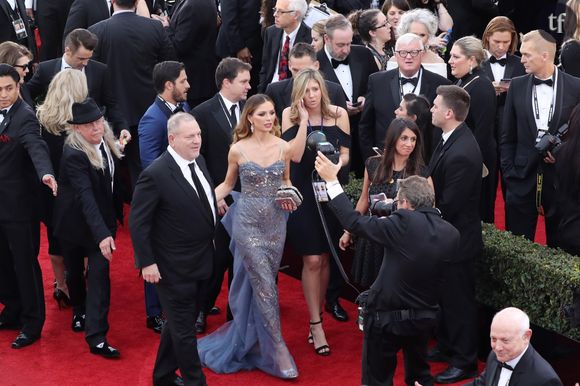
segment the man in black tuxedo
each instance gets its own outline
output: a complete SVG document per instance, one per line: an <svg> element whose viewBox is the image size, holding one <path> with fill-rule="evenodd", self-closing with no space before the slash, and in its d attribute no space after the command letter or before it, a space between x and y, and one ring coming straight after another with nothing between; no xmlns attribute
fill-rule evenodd
<svg viewBox="0 0 580 386"><path fill-rule="evenodd" d="M175 6L169 25L169 37L172 42L179 60L184 63L189 82L191 86L187 95L189 104L192 108L209 99L216 93L216 87L213 79L218 61L215 53L217 33L217 10L215 0L184 0Z"/></svg>
<svg viewBox="0 0 580 386"><path fill-rule="evenodd" d="M319 175L326 181L330 199L329 205L346 230L385 246L384 260L378 278L367 293L362 362L362 385L392 385L397 363L397 352L402 348L405 356L405 380L408 385L417 380L425 385L434 385L426 358L427 348L431 330L436 324L439 307L437 296L445 261L455 254L459 243L459 232L450 224L441 218L439 211L434 208L435 198L433 189L424 177L414 176L399 181L398 199L399 209L388 217L362 216L354 210L348 197L344 194L336 176L340 165L336 165L320 154L315 163ZM429 239L422 236L429 233Z"/></svg>
<svg viewBox="0 0 580 386"><path fill-rule="evenodd" d="M206 385L205 377L202 371L197 348L194 325L197 314L201 284L210 277L213 269L214 249L213 243L217 217L217 206L213 192L214 188L203 158L200 154L201 141L201 130L193 117L186 113L177 113L168 120L168 137L169 145L166 152L143 171L136 186L132 202L129 224L135 252L136 266L141 270L144 280L157 284L158 294L168 321L163 329L153 374L153 385L181 384L192 385ZM174 372L179 368L182 380Z"/></svg>
<svg viewBox="0 0 580 386"><path fill-rule="evenodd" d="M137 128L139 121L156 95L152 80L153 67L159 62L174 59L175 55L171 42L165 32L162 24L158 21L139 16L135 12L137 0L112 0L114 11L113 16L92 26L88 29L97 35L99 43L94 52L94 59L106 64L110 70L113 93L116 95L119 107L128 125L133 141L126 146L125 151L132 187L136 181L141 170L139 159L138 137Z"/></svg>
<svg viewBox="0 0 580 386"><path fill-rule="evenodd" d="M359 125L359 135L364 160L377 154L371 148L376 146L382 150L387 130L404 95L410 93L425 96L431 104L436 96L436 90L438 86L452 84L449 80L422 67L421 62L425 49L421 38L415 34L407 33L398 38L395 47L395 55L399 68L388 71L377 72L369 77L369 81L364 108ZM428 148L430 154L432 138L424 138L423 142Z"/></svg>
<svg viewBox="0 0 580 386"><path fill-rule="evenodd" d="M65 26L73 0L41 0L36 2L36 19L42 44L40 48L40 61L53 59L62 55L62 42L64 35Z"/></svg>
<svg viewBox="0 0 580 386"><path fill-rule="evenodd" d="M260 12L261 0L229 0L221 2L221 15L222 23L219 29L216 44L216 53L220 58L224 58L232 56L252 65L251 78L252 89L256 90L258 87L262 56L262 47L263 43L260 25Z"/></svg>
<svg viewBox="0 0 580 386"><path fill-rule="evenodd" d="M24 0L14 0L10 1L6 0L0 0L0 42L7 41L12 41L27 47L33 54L35 58L37 57L36 52L37 52L34 32L30 27L28 20L27 11Z"/></svg>
<svg viewBox="0 0 580 386"><path fill-rule="evenodd" d="M262 53L262 62L260 70L260 79L258 88L258 92L264 92L268 84L283 80L292 76L288 66L288 56L293 45L299 42L311 43L311 32L309 27L302 21L305 17L308 6L305 0L277 0L274 9L274 16L275 24L267 28L264 34L264 41Z"/></svg>
<svg viewBox="0 0 580 386"><path fill-rule="evenodd" d="M303 43L296 43L289 53L289 67L293 77L305 68L319 70L319 63L316 58L316 52L311 44ZM278 119L281 123L282 111L291 105L291 98L293 86L292 78L269 84L266 90L265 94L269 96L273 101ZM346 109L346 97L340 85L336 83L325 80L325 83L331 104L342 107Z"/></svg>
<svg viewBox="0 0 580 386"><path fill-rule="evenodd" d="M529 318L522 310L513 307L500 310L494 317L490 329L491 346L492 350L487 358L486 367L479 377L464 386L492 386L509 384L514 385L562 386L561 380L547 361L538 353L534 349L530 342L532 333Z"/></svg>
<svg viewBox="0 0 580 386"><path fill-rule="evenodd" d="M67 35L65 42L65 50L62 58L57 58L39 63L38 67L31 80L26 84L32 98L44 97L53 78L57 73L66 68L73 68L84 72L87 78L87 83L90 97L101 107L106 108L106 118L112 123L116 136L121 136L121 131L128 129L127 124L118 106L117 99L112 89L110 77L106 65L91 59L98 42L96 35L85 29L76 29Z"/></svg>
<svg viewBox="0 0 580 386"><path fill-rule="evenodd" d="M21 327L20 333L12 344L12 348L18 349L32 344L40 337L45 318L45 309L42 276L37 258L38 232L33 231L39 227L39 221L33 212L35 196L35 185L39 179L56 194L57 186L46 143L41 138L38 121L32 109L19 98L19 74L13 67L6 64L0 64L0 160L0 221L0 267L13 267L16 280L0 282L5 299L1 299L6 307L0 316L0 329ZM17 288L6 287L17 282ZM13 302L5 302L6 297Z"/></svg>
<svg viewBox="0 0 580 386"><path fill-rule="evenodd" d="M218 65L215 75L215 81L219 91L214 97L193 109L192 113L201 128L202 136L202 142L201 153L206 161L210 176L218 184L225 180L228 164L228 155L233 137L233 130L239 121L247 95L250 89L251 74L251 65L236 58L225 58ZM206 327L206 317L213 307L221 289L224 273L228 269L228 284L230 284L233 277L233 258L229 249L230 237L220 221L216 231L215 242L216 252L214 273L202 292L200 310L196 323L196 331L200 333L204 332ZM226 205L232 205L231 195L226 198ZM220 215L224 214L226 207L220 208ZM228 319L233 318L228 307ZM234 189L239 191L240 187L238 182Z"/></svg>
<svg viewBox="0 0 580 386"><path fill-rule="evenodd" d="M69 33L78 28L82 28L86 29L100 21L108 19L111 15L111 0L74 0L70 8L64 30L64 36L67 36Z"/></svg>
<svg viewBox="0 0 580 386"><path fill-rule="evenodd" d="M556 246L556 233L558 222L556 206L557 196L554 185L555 181L554 158L551 153L539 154L535 147L541 137L547 133L554 133L568 120L572 110L580 101L580 80L557 69L553 64L556 51L556 42L551 35L542 30L535 30L524 35L520 50L527 75L513 79L507 94L504 110L504 116L500 136L500 152L502 173L506 184L506 229L517 235L523 235L530 240L534 239L538 214L543 212L545 218L547 242L548 246Z"/></svg>
<svg viewBox="0 0 580 386"><path fill-rule="evenodd" d="M474 265L483 247L479 209L483 164L479 146L470 129L464 122L468 113L470 102L469 93L457 86L445 85L438 87L431 111L433 125L442 129L442 139L435 149L429 164L428 171L434 187L437 207L444 218L459 230L461 237L458 252L451 255L443 271L443 284L440 295L441 317L437 336L438 345L430 354L430 360L446 359L450 366L434 378L437 383L452 383L474 376L477 369L477 311L474 294L475 290Z"/></svg>

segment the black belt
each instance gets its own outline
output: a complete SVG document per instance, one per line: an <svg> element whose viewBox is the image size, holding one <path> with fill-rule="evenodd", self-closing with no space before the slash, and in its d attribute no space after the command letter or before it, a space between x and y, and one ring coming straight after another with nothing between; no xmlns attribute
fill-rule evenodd
<svg viewBox="0 0 580 386"><path fill-rule="evenodd" d="M385 311L377 311L370 313L374 318L374 322L379 324L382 326L394 322L398 322L410 320L427 319L436 319L439 312L432 310L426 310L408 309L403 310Z"/></svg>

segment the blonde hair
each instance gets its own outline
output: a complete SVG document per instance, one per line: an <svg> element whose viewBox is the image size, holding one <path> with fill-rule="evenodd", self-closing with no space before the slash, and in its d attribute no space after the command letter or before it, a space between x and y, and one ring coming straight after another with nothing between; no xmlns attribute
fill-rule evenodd
<svg viewBox="0 0 580 386"><path fill-rule="evenodd" d="M83 72L75 69L64 69L57 74L52 80L49 85L45 100L37 109L37 116L40 123L48 132L54 135L60 135L66 125L68 120L72 119L72 107L73 103L79 103L84 101L88 95L88 89L86 76Z"/></svg>
<svg viewBox="0 0 580 386"><path fill-rule="evenodd" d="M556 41L550 34L543 30L534 30L525 34L521 39L522 43L533 43L534 50L538 53L542 54L542 53L546 52L552 60L552 62L555 57L556 51Z"/></svg>
<svg viewBox="0 0 580 386"><path fill-rule="evenodd" d="M104 170L104 161L97 150L94 145L89 143L78 131L73 128L77 125L66 124L67 137L65 140L65 145L67 145L86 154L91 165L98 170ZM104 131L103 140L109 149L111 154L118 159L122 159L123 155L117 146L115 137L107 121L103 119Z"/></svg>
<svg viewBox="0 0 580 386"><path fill-rule="evenodd" d="M492 19L487 25L482 37L483 48L489 50L489 38L496 32L509 32L511 35L511 39L510 46L508 50L509 54L514 54L517 48L518 44L518 35L514 25L512 21L508 18L504 16L497 16Z"/></svg>
<svg viewBox="0 0 580 386"><path fill-rule="evenodd" d="M476 62L476 66L479 67L486 58L485 52L483 48L482 41L477 38L473 36L466 36L459 39L454 42L454 46L460 47L461 53L468 57L474 57Z"/></svg>
<svg viewBox="0 0 580 386"><path fill-rule="evenodd" d="M321 114L323 118L336 118L340 115L330 109L330 101L325 82L321 74L318 70L310 69L304 69L294 78L291 99L290 113L289 117L291 122L294 124L299 124L300 120L299 105L303 99L310 80L313 80L317 82L320 88L321 94Z"/></svg>
<svg viewBox="0 0 580 386"><path fill-rule="evenodd" d="M273 101L266 94L256 94L247 99L240 117L240 121L235 128L233 134L233 143L236 143L242 139L251 137L253 133L250 122L248 118L264 103L269 102L274 106ZM280 137L281 133L279 122L277 117L275 117L271 132L274 136Z"/></svg>

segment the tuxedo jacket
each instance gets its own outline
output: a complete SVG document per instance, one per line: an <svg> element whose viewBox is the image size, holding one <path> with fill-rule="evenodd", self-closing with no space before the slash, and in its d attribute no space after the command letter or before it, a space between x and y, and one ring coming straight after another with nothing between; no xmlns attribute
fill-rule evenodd
<svg viewBox="0 0 580 386"><path fill-rule="evenodd" d="M153 85L152 75L155 64L163 61L175 59L173 47L162 26L158 21L139 16L132 12L126 12L117 14L90 27L89 30L97 35L100 41L94 52L93 59L104 63L108 66L113 92L117 99L119 107L129 127L136 127L140 119L147 109L156 95Z"/></svg>
<svg viewBox="0 0 580 386"><path fill-rule="evenodd" d="M138 131L139 148L140 154L141 165L143 169L145 168L165 151L168 145L167 132L167 121L173 113L165 103L157 96L154 102L147 110L139 122ZM189 105L184 101L183 108L184 113L190 111Z"/></svg>
<svg viewBox="0 0 580 386"><path fill-rule="evenodd" d="M264 92L267 86L271 81L278 68L279 61L279 57L282 47L282 40L284 33L283 29L278 28L274 25L267 28L264 34L264 40L262 54L262 63L260 73L260 82L258 88L258 92ZM302 22L299 27L294 43L295 44L301 42L310 44L312 40L311 35L311 30L307 25Z"/></svg>
<svg viewBox="0 0 580 386"><path fill-rule="evenodd" d="M526 74L525 69L521 63L521 59L518 55L506 54L506 64L505 68L504 79L511 79L518 76L522 76ZM492 81L494 81L494 77L489 59L484 61L481 65L484 74ZM497 96L497 105L502 107L505 105L506 93L503 93Z"/></svg>
<svg viewBox="0 0 580 386"><path fill-rule="evenodd" d="M534 193L536 186L536 176L539 163L542 162L544 173L554 174L554 166L541 161L538 153L535 148L535 141L538 129L534 117L534 111L532 106L533 94L533 75L530 74L512 79L507 95L504 110L504 115L500 135L500 152L502 173L506 181L507 188L514 196L521 197ZM558 70L556 95L552 121L549 126L549 130L552 134L567 121L573 109L580 101L580 79Z"/></svg>
<svg viewBox="0 0 580 386"><path fill-rule="evenodd" d="M73 30L79 28L87 29L94 24L107 19L110 17L110 9L107 8L107 3L103 0L74 0L69 11L64 30L63 39Z"/></svg>
<svg viewBox="0 0 580 386"><path fill-rule="evenodd" d="M112 88L110 76L105 64L90 59L84 70L87 80L89 95L100 106L105 108L105 114L107 118L112 124L117 135L122 129L129 128L120 110L116 96ZM33 99L45 96L48 90L49 84L57 73L61 71L62 63L62 57L39 63L36 71L33 76L27 84L27 87Z"/></svg>
<svg viewBox="0 0 580 386"><path fill-rule="evenodd" d="M163 282L170 286L190 283L197 280L204 280L210 277L213 269L214 247L213 241L217 218L212 219L203 208L195 190L187 181L170 153L166 152L142 172L136 185L132 200L129 224L132 239L135 250L135 262L138 269L156 263ZM202 156L195 160L213 189L213 185ZM213 204L217 214L217 207L214 200Z"/></svg>
<svg viewBox="0 0 580 386"><path fill-rule="evenodd" d="M47 146L40 134L40 125L31 107L19 98L12 106L0 125L0 222L29 221L33 213L32 209L35 198L34 192L36 187L43 176L49 174L55 176L51 163Z"/></svg>
<svg viewBox="0 0 580 386"><path fill-rule="evenodd" d="M398 108L401 100L401 95L399 77L399 68L391 70L378 72L371 75L368 80L368 90L366 94L366 99L359 125L359 136L363 154L365 159L375 154L371 147L375 146L382 149L388 126L395 117L394 111ZM437 74L423 68L422 73L419 94L425 96L429 101L432 104L436 96L436 90L438 86L452 84L449 80Z"/></svg>
<svg viewBox="0 0 580 386"><path fill-rule="evenodd" d="M34 33L31 29L27 19L26 8L23 0L15 0L16 8L23 19L27 35L27 38L23 39L18 39L12 23L11 12L10 6L6 0L0 0L0 42L11 41L24 45L32 52L35 58L37 57L36 52L37 52L35 39L34 37Z"/></svg>
<svg viewBox="0 0 580 386"><path fill-rule="evenodd" d="M62 151L59 175L59 190L55 202L53 222L56 237L74 244L95 248L104 239L110 236L115 237L117 226L117 220L122 221L122 198L119 192L120 182L117 163L115 162L114 180L113 187L103 171L95 169L84 152L65 144ZM111 155L115 161L117 159Z"/></svg>
<svg viewBox="0 0 580 386"><path fill-rule="evenodd" d="M168 31L178 59L184 63L190 86L187 96L190 106L194 106L212 97L216 91L215 76L218 60L215 52L217 33L217 10L215 0L184 0L175 6Z"/></svg>
<svg viewBox="0 0 580 386"><path fill-rule="evenodd" d="M461 235L461 240L458 253L449 260L457 262L473 259L478 255L483 247L479 209L480 196L482 180L482 158L478 144L468 126L463 122L453 132L442 147L438 146L435 150L430 161L428 169L433 182L435 192L436 206L441 212L444 219L449 222L458 229Z"/></svg>
<svg viewBox="0 0 580 386"><path fill-rule="evenodd" d="M293 88L293 81L292 78L269 84L266 89L265 94L269 96L273 100L278 120L281 122L282 113L285 108L291 106L291 96ZM346 110L346 97L342 88L339 84L326 80L325 83L331 104L342 107Z"/></svg>
<svg viewBox="0 0 580 386"><path fill-rule="evenodd" d="M228 154L233 138L233 131L221 105L219 93L216 93L212 98L196 107L192 110L192 114L196 119L201 129L202 137L201 153L206 161L209 173L215 183L218 184L224 181L228 166ZM244 102L240 101L240 110L243 110ZM236 184L235 190L239 190L239 180Z"/></svg>
<svg viewBox="0 0 580 386"><path fill-rule="evenodd" d="M539 386L562 386L561 380L550 365L540 354L536 352L531 343L522 357L515 367L509 381L509 386L526 386L530 385ZM491 350L486 362L486 367L479 377L475 378L472 382L466 384L463 386L493 386L494 376L499 363L495 353Z"/></svg>
<svg viewBox="0 0 580 386"><path fill-rule="evenodd" d="M221 2L221 17L222 21L217 38L216 47L216 52L219 57L224 58L230 56L236 56L237 52L246 47L250 50L253 56L258 55L262 48L261 28L259 23L260 17L259 11L261 3L260 0L230 0Z"/></svg>

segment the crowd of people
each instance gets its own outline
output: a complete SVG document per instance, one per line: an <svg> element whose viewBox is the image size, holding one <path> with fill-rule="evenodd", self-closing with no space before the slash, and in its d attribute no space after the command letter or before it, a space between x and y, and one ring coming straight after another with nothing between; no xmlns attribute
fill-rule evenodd
<svg viewBox="0 0 580 386"><path fill-rule="evenodd" d="M553 36L543 30L519 31L493 0L470 6L455 0L328 1L327 17L305 23L310 6L306 0L35 0L0 0L0 304L0 328L19 331L11 346L18 350L40 340L45 317L42 273L38 262L41 220L45 225L54 280L54 298L60 308L72 308L71 330L83 333L91 353L110 359L122 356L107 340L111 266L118 224L123 222L123 203L131 203L129 223L136 265L144 280L145 326L162 335L152 378L155 384L205 385L203 366L222 374L255 368L288 380L300 373L282 336L276 279L286 242L303 261L301 279L309 320L304 323L305 339L318 356L330 356L333 344L323 328L323 310L342 323L351 318L338 301L346 279L335 249L355 248L351 280L367 292L361 382L365 385L392 385L398 350L405 350L406 384L452 383L477 376L477 315L474 268L482 249L482 223L493 223L498 185L503 193L507 230L533 241L539 214L545 217L547 244L580 256L580 79L577 72L580 29L580 0L567 1L565 42L559 47ZM541 384L562 384L551 368L530 345L529 320L524 311L510 308L497 313L491 327L491 351L486 370L473 384L503 384L522 375L522 381L545 379ZM198 341L195 335L206 332L206 316L223 312L215 305L226 271L230 290L224 325ZM352 175L362 179L362 192L354 210L341 188ZM433 377L428 361L445 361L449 367ZM389 203L391 214L374 212L376 202ZM427 353L427 342L434 336L438 344Z"/></svg>

